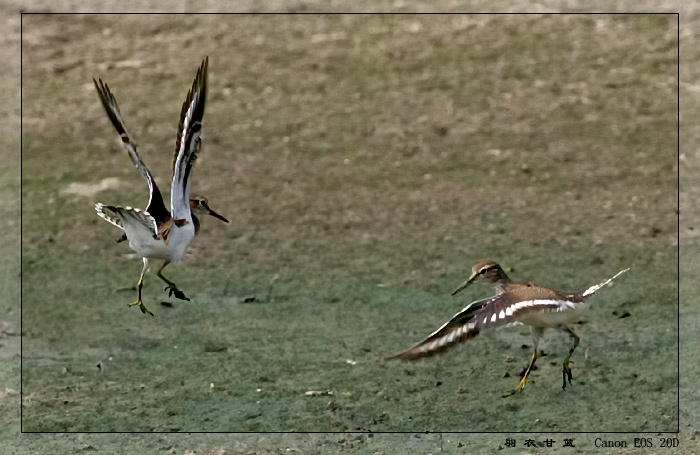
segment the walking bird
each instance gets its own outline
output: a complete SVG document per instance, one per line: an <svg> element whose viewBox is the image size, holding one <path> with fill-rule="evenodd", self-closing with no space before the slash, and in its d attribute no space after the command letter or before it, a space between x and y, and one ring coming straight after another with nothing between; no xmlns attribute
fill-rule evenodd
<svg viewBox="0 0 700 455"><path fill-rule="evenodd" d="M488 260L477 263L472 269L471 276L451 294L455 295L474 282L480 282L491 286L496 292L495 296L471 303L441 327L425 339L398 354L384 358L412 361L438 354L457 344L477 336L483 328L494 327L510 323L521 323L529 326L534 346L530 363L516 389L504 396L509 396L522 391L529 381L529 377L538 356L537 350L540 339L546 328L557 328L566 332L575 340L562 365L563 389L571 383L572 373L569 366L571 357L580 339L567 325L579 319L589 306L588 300L592 294L629 269L623 270L611 278L597 285L592 286L581 293L567 294L548 288L510 280L504 271L496 262Z"/></svg>
<svg viewBox="0 0 700 455"><path fill-rule="evenodd" d="M187 248L199 229L201 216L210 215L227 223L227 219L212 210L204 197L190 197L190 188L193 169L201 147L201 130L207 90L208 56L200 66L182 107L178 127L171 188L171 208L167 209L157 185L148 169L137 153L136 146L127 133L115 98L107 85L101 79L93 81L102 104L109 118L119 134L132 162L142 173L149 187L149 201L145 211L137 208L106 205L99 203L95 206L98 215L124 232L118 242L128 240L130 248L143 258L143 265L138 284L138 300L128 306L138 306L143 313L153 314L144 306L141 295L144 277L149 265L149 258L163 261L156 274L167 284L166 289L170 295L183 300L189 300L182 291L161 273L169 263L180 263Z"/></svg>

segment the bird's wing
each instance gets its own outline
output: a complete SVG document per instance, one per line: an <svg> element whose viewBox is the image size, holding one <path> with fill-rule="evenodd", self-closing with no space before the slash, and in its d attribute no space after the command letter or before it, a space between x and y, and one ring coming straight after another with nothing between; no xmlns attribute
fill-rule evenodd
<svg viewBox="0 0 700 455"><path fill-rule="evenodd" d="M130 138L126 130L115 98L106 83L101 80L97 81L93 77L93 81L103 106L112 123L119 134L124 145L135 167L141 171L145 178L149 187L149 202L146 210L159 223L165 222L170 218L170 214L165 206L162 196L151 174L144 163L140 158L137 152L135 143Z"/></svg>
<svg viewBox="0 0 700 455"><path fill-rule="evenodd" d="M174 219L192 221L189 201L191 177L201 144L200 136L205 104L208 56L203 62L198 70L192 86L182 107L177 135L175 156L173 166L173 175L171 191L171 211Z"/></svg>
<svg viewBox="0 0 700 455"><path fill-rule="evenodd" d="M95 206L98 215L108 222L121 229L124 230L124 226L122 220L115 211L113 207L105 205L101 203L97 203Z"/></svg>
<svg viewBox="0 0 700 455"><path fill-rule="evenodd" d="M506 293L473 302L457 314L449 321L425 339L417 343L399 354L389 357L409 361L431 356L441 353L453 346L478 335L483 328L499 326L517 322L527 311L549 309L553 311L559 311L563 303L562 299L557 300L548 294L544 294L538 299L526 301L519 301L517 297Z"/></svg>
<svg viewBox="0 0 700 455"><path fill-rule="evenodd" d="M98 203L95 207L99 216L114 225L126 231L128 229L123 220L129 219L135 222L128 225L132 227L138 226L143 229L150 231L154 238L158 238L159 234L158 227L154 218L147 211L143 211L137 208L114 206L109 206Z"/></svg>
<svg viewBox="0 0 700 455"><path fill-rule="evenodd" d="M607 285L623 273L629 270L629 268L628 268L618 272L614 277L610 278L599 284L591 286L581 294L585 297L591 295L594 293L599 289Z"/></svg>
<svg viewBox="0 0 700 455"><path fill-rule="evenodd" d="M552 290L543 288L539 288L542 292L538 294L531 300L521 300L513 294L502 294L492 297L488 303L475 314L471 322L476 330L481 330L482 328L499 326L517 322L527 313L533 311L559 311L571 303L569 299L582 300L573 296L567 296Z"/></svg>
<svg viewBox="0 0 700 455"><path fill-rule="evenodd" d="M446 323L426 338L403 351L395 355L383 358L388 359L396 358L406 361L418 360L418 359L431 356L442 352L452 346L477 336L479 332L478 328L471 322L476 314L480 312L493 298L488 298L473 302L456 314Z"/></svg>

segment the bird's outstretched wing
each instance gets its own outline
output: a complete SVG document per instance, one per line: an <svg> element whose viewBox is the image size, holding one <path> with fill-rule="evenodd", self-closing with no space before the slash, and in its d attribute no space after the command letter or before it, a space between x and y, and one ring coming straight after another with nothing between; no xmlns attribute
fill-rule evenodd
<svg viewBox="0 0 700 455"><path fill-rule="evenodd" d="M156 221L159 225L170 219L170 214L165 205L161 194L151 174L144 163L140 158L137 152L135 143L130 138L126 130L115 98L107 85L101 79L97 80L93 79L94 84L103 106L110 120L119 134L124 145L135 167L141 171L145 178L149 187L149 202L146 210Z"/></svg>
<svg viewBox="0 0 700 455"><path fill-rule="evenodd" d="M504 293L489 298L476 301L470 304L457 314L449 321L425 339L398 354L387 358L391 359L396 358L406 361L411 361L441 353L453 346L476 336L485 328L499 326L517 322L524 313L532 311L559 311L563 302L555 299L547 293L543 293L542 298L528 301L519 301L517 297L511 294Z"/></svg>
<svg viewBox="0 0 700 455"><path fill-rule="evenodd" d="M190 186L192 173L201 145L201 140L200 136L205 105L208 57L202 63L198 70L192 86L182 107L178 129L173 167L173 177L171 191L171 210L174 220L185 220L191 223L190 194Z"/></svg>
<svg viewBox="0 0 700 455"><path fill-rule="evenodd" d="M158 238L159 234L155 219L146 211L143 211L137 208L114 206L110 206L99 203L95 206L98 215L107 221L125 231L128 229L133 229L150 232L154 239ZM127 219L132 221L129 225L123 221Z"/></svg>
<svg viewBox="0 0 700 455"><path fill-rule="evenodd" d="M446 323L426 338L394 356L382 357L387 360L392 359L400 359L406 361L412 361L438 354L452 346L479 335L479 330L473 320L475 315L494 298L488 298L473 302L456 314Z"/></svg>
<svg viewBox="0 0 700 455"><path fill-rule="evenodd" d="M631 269L627 268L619 272L614 276L610 278L599 284L591 286L582 293L582 296L586 297L587 296L591 295L597 291L599 289L609 284L616 278L627 271Z"/></svg>

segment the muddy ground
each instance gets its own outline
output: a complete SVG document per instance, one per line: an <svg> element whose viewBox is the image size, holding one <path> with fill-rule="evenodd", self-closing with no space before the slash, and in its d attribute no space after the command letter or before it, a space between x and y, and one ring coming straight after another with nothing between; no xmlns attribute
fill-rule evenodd
<svg viewBox="0 0 700 455"><path fill-rule="evenodd" d="M678 432L678 287L677 16L24 16L22 144L22 430L34 432L333 431ZM148 274L143 297L154 319L126 306L136 293L116 289L135 285L141 265L125 244L113 244L119 233L93 213L96 202L146 206L146 185L125 154L95 95L91 77L108 81L143 158L166 194L178 109L203 56L210 57L210 89L204 127L204 145L192 187L232 222L228 226L208 218L182 265L168 267L168 274L193 301L168 300L154 274ZM441 356L414 364L386 363L374 357L403 349L432 331L470 301L489 293L476 287L455 298L448 295L478 259L497 259L513 278L575 292L630 266L631 270L597 295L590 312L576 330L582 340L573 361L574 384L562 392L560 364L570 345L565 333L549 332L540 346L545 353L525 393L502 400L529 359L531 344L527 329L516 327L492 330ZM474 440L464 435L379 435L388 445L365 435L316 435L311 442L291 436L284 443L305 453L329 445L392 451L386 447L456 447ZM240 450L267 450L263 435L245 435ZM165 434L152 450L183 449ZM479 443L495 451L505 438L495 434ZM73 447L92 444L73 436ZM35 442L56 438L36 435Z"/></svg>

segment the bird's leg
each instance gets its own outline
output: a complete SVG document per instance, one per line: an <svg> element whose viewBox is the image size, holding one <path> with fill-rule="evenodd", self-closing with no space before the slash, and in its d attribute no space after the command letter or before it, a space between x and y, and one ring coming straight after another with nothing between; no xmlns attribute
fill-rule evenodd
<svg viewBox="0 0 700 455"><path fill-rule="evenodd" d="M580 340L578 336L568 327L564 327L564 331L566 331L570 336L574 338L574 343L563 363L563 368L562 372L563 376L563 390L566 390L567 380L571 385L572 374L571 370L569 366L571 356L578 345Z"/></svg>
<svg viewBox="0 0 700 455"><path fill-rule="evenodd" d="M138 299L135 303L128 304L129 307L134 306L139 306L139 307L143 314L147 313L154 317L154 314L147 309L142 302L141 297L141 293L143 285L144 276L146 272L148 267L148 263L146 258L143 258L143 266L139 281L137 286L138 290Z"/></svg>
<svg viewBox="0 0 700 455"><path fill-rule="evenodd" d="M164 290L169 291L169 296L175 295L176 298L183 300L190 301L190 299L186 297L184 293L177 288L175 284L163 276L162 273L163 269L170 263L167 260L159 269L156 275L169 285L164 288Z"/></svg>
<svg viewBox="0 0 700 455"><path fill-rule="evenodd" d="M503 398L514 395L514 394L522 391L525 387L529 381L530 383L529 376L535 364L536 360L538 356L537 353L538 349L539 341L544 331L544 328L531 326L531 335L533 342L534 346L531 361L523 376L521 381L514 391L507 394L503 395Z"/></svg>
<svg viewBox="0 0 700 455"><path fill-rule="evenodd" d="M503 398L511 396L523 390L529 381L530 383L529 376L536 361L537 357L537 352L536 348L532 355L531 361L523 376L521 381L517 387L512 391L504 395L503 394Z"/></svg>

